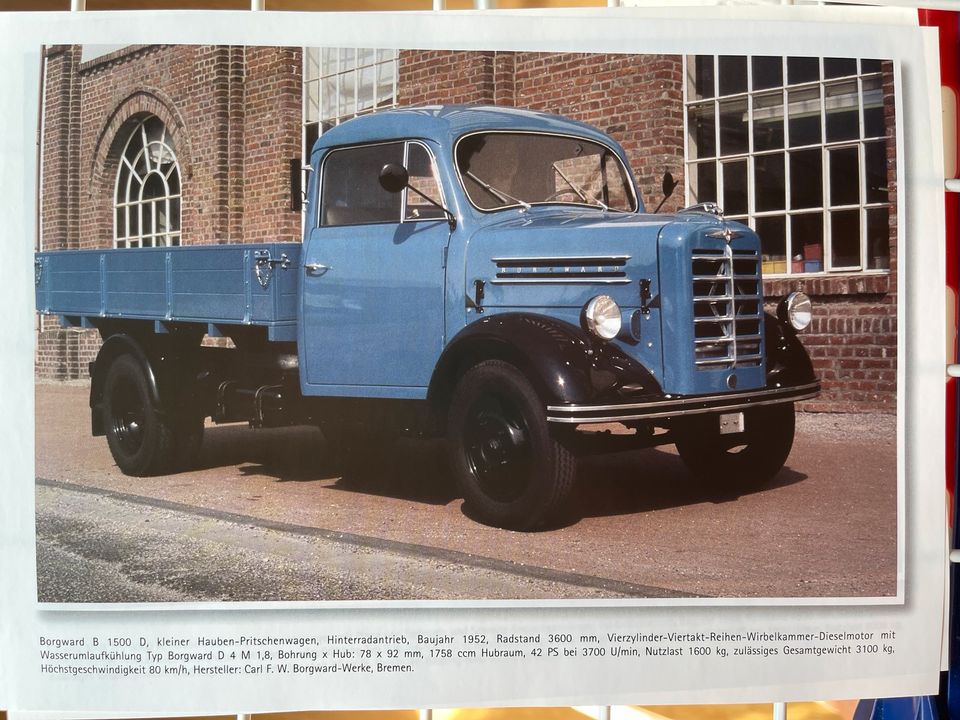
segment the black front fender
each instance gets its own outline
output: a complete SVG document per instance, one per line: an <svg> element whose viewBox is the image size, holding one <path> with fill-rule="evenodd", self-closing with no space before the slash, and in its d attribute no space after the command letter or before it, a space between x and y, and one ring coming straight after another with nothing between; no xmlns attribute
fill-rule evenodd
<svg viewBox="0 0 960 720"><path fill-rule="evenodd" d="M469 325L454 337L441 356L431 382L430 398L442 407L450 396L458 378L471 366L488 359L499 359L511 363L523 372L546 404L575 404L620 401L623 386L628 386L631 397L663 394L659 384L644 366L621 351L614 345L595 338L578 326L550 317L528 313L506 313L488 316Z"/></svg>

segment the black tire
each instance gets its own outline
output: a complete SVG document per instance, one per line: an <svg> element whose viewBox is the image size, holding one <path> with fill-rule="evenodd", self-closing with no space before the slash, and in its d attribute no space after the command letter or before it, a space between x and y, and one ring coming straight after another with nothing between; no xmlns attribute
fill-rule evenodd
<svg viewBox="0 0 960 720"><path fill-rule="evenodd" d="M704 486L716 490L756 488L774 478L784 465L791 451L795 432L795 417L793 403L753 407L744 411L744 433L720 434L718 417L714 415L693 416L677 429L678 437L676 444L680 456L695 479Z"/></svg>
<svg viewBox="0 0 960 720"><path fill-rule="evenodd" d="M153 398L148 380L139 361L129 354L119 356L112 361L105 377L102 403L103 423L109 448L117 465L125 474L139 477L157 475L182 469L194 461L202 441L203 429L203 416L189 409L181 409L178 413L164 414Z"/></svg>
<svg viewBox="0 0 960 720"><path fill-rule="evenodd" d="M469 512L483 523L508 529L531 530L557 517L569 498L575 477L575 459L568 449L550 435L545 417L545 406L525 376L510 364L495 359L478 364L465 373L454 391L448 415L448 443L451 467Z"/></svg>

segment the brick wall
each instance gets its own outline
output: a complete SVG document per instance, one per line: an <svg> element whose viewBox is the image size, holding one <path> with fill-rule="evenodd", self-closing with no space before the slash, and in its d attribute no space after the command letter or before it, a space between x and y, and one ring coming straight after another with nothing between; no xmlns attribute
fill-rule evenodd
<svg viewBox="0 0 960 720"><path fill-rule="evenodd" d="M133 46L83 63L78 45L48 48L45 97L42 226L44 249L112 247L114 227L113 206L117 173L123 148L133 128L148 114L159 116L171 134L180 169L182 189L181 227L184 245L274 240L291 241L299 237L300 215L289 208L289 160L300 155L300 49L250 48L235 46L146 46ZM62 379L86 376L86 367L98 348L96 332L62 331L51 318L44 318L38 331L37 375Z"/></svg>

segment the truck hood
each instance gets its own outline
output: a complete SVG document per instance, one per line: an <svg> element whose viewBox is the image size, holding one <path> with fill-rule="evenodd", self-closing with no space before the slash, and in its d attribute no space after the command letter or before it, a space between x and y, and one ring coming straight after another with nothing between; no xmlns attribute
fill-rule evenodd
<svg viewBox="0 0 960 720"><path fill-rule="evenodd" d="M636 307L640 301L636 285L641 279L650 281L653 292L657 286L658 238L665 227L683 224L682 233L711 231L724 227L722 218L700 212L671 215L631 214L557 206L535 207L527 211L511 210L496 213L470 237L466 248L465 287L473 287L478 280L485 284L485 302L490 307L515 308L548 306L578 308L591 297L601 292L610 295L623 307Z"/></svg>

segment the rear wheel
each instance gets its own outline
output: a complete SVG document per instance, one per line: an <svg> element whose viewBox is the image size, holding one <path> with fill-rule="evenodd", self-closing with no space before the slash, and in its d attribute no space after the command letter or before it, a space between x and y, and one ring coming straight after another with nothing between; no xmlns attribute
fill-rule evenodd
<svg viewBox="0 0 960 720"><path fill-rule="evenodd" d="M575 476L575 461L571 452L549 434L542 403L527 379L514 367L502 361L490 360L479 364L465 373L454 392L448 418L448 440L452 468L468 509L482 522L499 527L525 530L534 528L556 516L563 507L570 494Z"/></svg>
<svg viewBox="0 0 960 720"><path fill-rule="evenodd" d="M751 408L744 411L744 432L721 435L719 417L715 415L692 416L678 429L677 449L683 461L699 483L717 489L748 489L759 486L770 480L781 470L791 452L795 431L795 416L792 402Z"/></svg>
<svg viewBox="0 0 960 720"><path fill-rule="evenodd" d="M140 362L130 354L123 354L112 361L105 377L102 403L103 423L109 448L118 467L127 475L140 476L157 475L185 468L194 462L202 440L204 418L191 402L176 409L173 402L165 413L154 399L149 381Z"/></svg>

